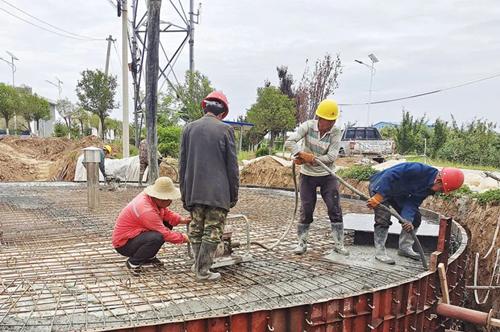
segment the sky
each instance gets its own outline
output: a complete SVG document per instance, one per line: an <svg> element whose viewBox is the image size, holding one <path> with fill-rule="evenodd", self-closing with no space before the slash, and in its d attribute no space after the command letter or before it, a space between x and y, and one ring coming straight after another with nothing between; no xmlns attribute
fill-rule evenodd
<svg viewBox="0 0 500 332"><path fill-rule="evenodd" d="M369 100L370 69L357 63L355 58L369 64L368 54L373 53L379 58L373 80L372 101L397 98L453 86L500 73L500 4L499 0L383 1L355 0L348 1L292 0L263 1L259 0L204 0L201 7L200 24L195 26L195 68L208 76L215 88L225 91L230 103L229 120L241 115L255 102L257 88L263 86L265 79L278 84L276 66L287 65L297 82L301 78L307 59L310 65L326 54L339 54L343 64L343 72L339 79L339 87L331 97L341 103L365 103ZM56 76L63 81L62 96L77 102L75 88L81 72L86 69L104 68L107 43L104 39L110 34L117 38L116 49L111 49L110 73L119 76L117 100L121 105L121 21L109 0L66 1L60 0L0 0L0 57L9 60L7 49L18 57L15 83L31 86L35 92L53 100L58 99L58 89L45 81L55 81ZM341 108L340 123L355 122L359 125L381 121L400 122L402 108L418 117L425 116L432 122L437 118L450 121L452 116L460 123L481 119L500 123L500 77L424 97L370 106L345 106ZM38 28L9 15L5 11L54 31L68 35L19 12L11 4L46 22L72 33L101 39L96 41L67 38ZM188 50L185 46L174 68L177 77L181 82L188 65ZM163 1L161 20L183 24L168 1ZM164 34L162 38L169 54L176 50L182 35ZM11 84L11 68L0 60L0 81ZM121 107L111 112L114 118L121 118ZM178 0L187 11L189 0ZM139 0L139 8L144 8L145 1Z"/></svg>

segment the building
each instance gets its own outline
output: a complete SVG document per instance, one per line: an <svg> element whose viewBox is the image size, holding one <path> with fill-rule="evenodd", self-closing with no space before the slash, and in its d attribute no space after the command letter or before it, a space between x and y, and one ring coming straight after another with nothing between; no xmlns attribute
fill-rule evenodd
<svg viewBox="0 0 500 332"><path fill-rule="evenodd" d="M378 122L372 126L376 128L379 130L380 130L386 127L392 127L390 128L398 127L399 125L399 124L391 122L390 122L380 121L382 122Z"/></svg>

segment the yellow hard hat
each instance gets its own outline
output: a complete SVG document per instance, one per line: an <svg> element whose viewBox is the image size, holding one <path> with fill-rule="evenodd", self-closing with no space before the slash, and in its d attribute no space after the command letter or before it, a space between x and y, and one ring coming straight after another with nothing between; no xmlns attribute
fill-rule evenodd
<svg viewBox="0 0 500 332"><path fill-rule="evenodd" d="M317 108L315 113L316 115L317 116L326 120L335 120L337 119L339 115L339 111L337 103L333 100L329 99L324 99L326 100L321 101Z"/></svg>
<svg viewBox="0 0 500 332"><path fill-rule="evenodd" d="M104 145L103 150L107 151L110 155L112 153L112 149L110 145Z"/></svg>

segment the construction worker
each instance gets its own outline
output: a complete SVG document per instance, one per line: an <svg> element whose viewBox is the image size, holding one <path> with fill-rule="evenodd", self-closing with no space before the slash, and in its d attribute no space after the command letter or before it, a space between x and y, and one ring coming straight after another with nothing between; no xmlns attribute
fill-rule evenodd
<svg viewBox="0 0 500 332"><path fill-rule="evenodd" d="M316 110L316 120L310 120L303 123L298 127L297 131L288 138L286 145L292 148L292 153L295 157L294 163L301 165L300 186L301 209L299 222L297 226L298 246L293 250L295 254L302 254L306 253L309 229L312 222L316 203L317 190L319 186L321 195L327 207L329 216L334 244L333 251L346 256L350 253L344 248L344 236L343 219L339 196L339 186L336 178L314 162L316 158L332 169L334 168L334 162L338 155L341 137L341 130L334 125L339 115L338 104L333 100L322 100ZM303 147L297 143L303 139Z"/></svg>
<svg viewBox="0 0 500 332"><path fill-rule="evenodd" d="M403 162L373 175L370 179L369 189L371 197L367 202L367 206L375 210L374 241L376 259L384 263L393 265L396 261L387 255L385 245L388 235L389 227L392 223L389 212L379 207L380 204L391 206L407 221L402 225L403 229L400 234L398 255L420 260L420 256L413 249L414 240L411 235L412 229L416 233L421 223L421 216L419 208L425 198L438 192L448 193L461 187L464 181L464 175L461 170L454 168L444 168L440 171L433 167L420 163Z"/></svg>
<svg viewBox="0 0 500 332"><path fill-rule="evenodd" d="M146 139L142 139L139 146L139 161L140 165L139 178L139 185L142 185L142 181L143 179L144 173L149 164L148 153L148 148L147 141ZM157 153L158 165L160 165L162 160L162 156L158 150Z"/></svg>
<svg viewBox="0 0 500 332"><path fill-rule="evenodd" d="M233 127L221 122L229 112L227 97L221 91L214 91L205 97L201 104L205 115L201 118L186 125L182 134L179 171L180 187L184 208L190 212L192 217L189 234L195 260L194 269L198 281L214 281L221 277L220 273L210 271L217 247L221 240L228 211L238 202L239 174Z"/></svg>
<svg viewBox="0 0 500 332"><path fill-rule="evenodd" d="M105 168L105 161L106 157L110 156L112 152L112 149L110 145L104 145L100 152L100 159L99 168L106 182L109 182L109 177L106 173Z"/></svg>
<svg viewBox="0 0 500 332"><path fill-rule="evenodd" d="M168 209L173 200L181 198L180 192L169 177L159 177L154 184L147 187L128 204L121 212L117 218L112 236L112 243L117 252L124 256L129 257L126 262L127 268L135 275L141 274L143 265L163 266L163 264L156 256L164 242L179 244L189 242L187 234L173 232L172 228L180 224L189 224L191 218L182 216Z"/></svg>

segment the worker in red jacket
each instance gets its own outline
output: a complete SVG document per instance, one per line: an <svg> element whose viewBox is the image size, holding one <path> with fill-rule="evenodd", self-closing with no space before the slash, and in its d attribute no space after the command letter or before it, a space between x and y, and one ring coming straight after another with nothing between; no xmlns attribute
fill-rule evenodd
<svg viewBox="0 0 500 332"><path fill-rule="evenodd" d="M173 200L182 196L169 177L159 177L154 184L147 187L128 204L121 212L117 218L112 236L112 243L117 252L128 258L126 265L134 275L138 275L142 270L143 265L153 265L159 267L164 265L156 256L164 242L179 244L189 242L187 234L172 231L173 227L179 224L187 224L191 221L191 217L184 217L168 209Z"/></svg>

